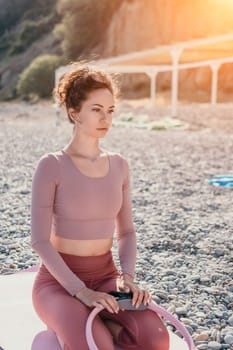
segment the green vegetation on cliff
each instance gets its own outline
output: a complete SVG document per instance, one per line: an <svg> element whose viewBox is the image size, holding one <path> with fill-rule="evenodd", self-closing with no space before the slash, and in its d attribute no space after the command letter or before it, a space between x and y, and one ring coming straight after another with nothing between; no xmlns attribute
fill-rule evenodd
<svg viewBox="0 0 233 350"><path fill-rule="evenodd" d="M30 86L29 90L33 90L30 85L31 73L37 63L36 58L42 55L55 55L60 56L64 63L81 58L88 58L94 46L99 44L103 39L106 31L113 15L123 0L103 0L99 1L89 0L7 0L0 0L0 71L0 100L7 99L11 99L22 93L24 95L26 90L25 86ZM39 95L42 97L43 88L40 88ZM51 60L48 60L49 66L48 71L51 67ZM42 79L41 84L46 83L45 79ZM47 85L44 85L44 91L47 91Z"/></svg>
<svg viewBox="0 0 233 350"><path fill-rule="evenodd" d="M56 26L55 31L62 41L62 46L65 56L70 59L76 59L81 54L86 54L90 53L93 47L103 40L107 29L113 15L121 4L123 0L103 0L99 1L87 0L58 0L57 10L61 17L61 22Z"/></svg>
<svg viewBox="0 0 233 350"><path fill-rule="evenodd" d="M9 1L5 0L0 0L1 11L0 14L0 57L4 58L4 57L20 53L28 49L31 44L47 33L51 32L58 21L59 17L56 11L56 0L13 0Z"/></svg>
<svg viewBox="0 0 233 350"><path fill-rule="evenodd" d="M54 86L54 82L55 78L54 73L57 68L65 62L62 59L55 55L41 55L34 59L31 63L22 73L19 78L17 86L17 94L23 97L27 98L34 94L42 98L52 97L50 96Z"/></svg>

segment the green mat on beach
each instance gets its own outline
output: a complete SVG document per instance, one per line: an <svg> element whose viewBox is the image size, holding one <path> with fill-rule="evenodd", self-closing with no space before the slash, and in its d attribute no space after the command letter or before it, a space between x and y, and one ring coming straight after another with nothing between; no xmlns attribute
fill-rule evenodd
<svg viewBox="0 0 233 350"><path fill-rule="evenodd" d="M121 114L117 119L113 120L113 126L120 126L129 127L144 128L150 130L157 130L180 129L186 129L188 126L188 124L181 121L175 118L169 117L163 117L157 120L150 120L149 116L145 114L137 115L132 114L134 113L129 112L127 113Z"/></svg>

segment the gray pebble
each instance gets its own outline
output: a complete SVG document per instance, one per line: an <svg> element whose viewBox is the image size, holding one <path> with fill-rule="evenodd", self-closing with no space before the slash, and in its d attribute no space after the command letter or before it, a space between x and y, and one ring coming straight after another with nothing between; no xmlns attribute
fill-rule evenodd
<svg viewBox="0 0 233 350"><path fill-rule="evenodd" d="M210 341L208 344L208 349L213 350L220 350L221 348L221 344L215 341Z"/></svg>
<svg viewBox="0 0 233 350"><path fill-rule="evenodd" d="M228 334L224 337L224 341L227 345L228 344L232 345L233 343L233 334Z"/></svg>
<svg viewBox="0 0 233 350"><path fill-rule="evenodd" d="M233 325L233 314L230 318L229 316L228 322L232 327Z"/></svg>

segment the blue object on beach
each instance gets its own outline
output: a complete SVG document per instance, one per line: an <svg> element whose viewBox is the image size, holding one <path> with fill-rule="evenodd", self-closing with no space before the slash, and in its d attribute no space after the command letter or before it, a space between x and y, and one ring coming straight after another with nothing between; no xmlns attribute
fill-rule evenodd
<svg viewBox="0 0 233 350"><path fill-rule="evenodd" d="M211 185L215 186L228 188L233 187L233 175L217 175L212 179L208 179L208 183Z"/></svg>
<svg viewBox="0 0 233 350"><path fill-rule="evenodd" d="M232 179L233 181L233 175L215 175L215 178L222 179L220 178Z"/></svg>

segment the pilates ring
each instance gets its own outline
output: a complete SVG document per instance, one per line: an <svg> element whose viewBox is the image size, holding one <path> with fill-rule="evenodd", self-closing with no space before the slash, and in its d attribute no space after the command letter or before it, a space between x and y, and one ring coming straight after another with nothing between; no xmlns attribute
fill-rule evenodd
<svg viewBox="0 0 233 350"><path fill-rule="evenodd" d="M160 306L158 305L153 301L149 303L147 308L152 311L157 313L162 316L169 321L169 323L173 325L180 333L183 337L188 346L188 350L196 350L193 340L191 336L185 326L176 318L170 313ZM89 316L86 323L85 333L88 345L90 349L91 350L99 350L94 340L92 332L92 327L93 321L95 317L98 313L104 309L105 308L101 305L100 307L97 307L93 309L89 315Z"/></svg>

